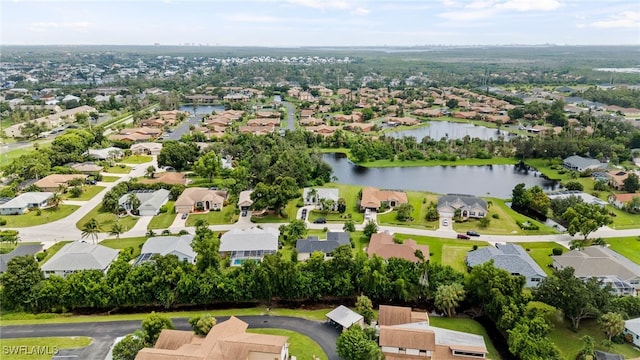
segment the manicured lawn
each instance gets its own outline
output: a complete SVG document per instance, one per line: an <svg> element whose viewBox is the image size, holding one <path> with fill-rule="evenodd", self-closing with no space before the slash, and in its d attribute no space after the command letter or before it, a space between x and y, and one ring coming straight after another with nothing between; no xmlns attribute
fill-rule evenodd
<svg viewBox="0 0 640 360"><path fill-rule="evenodd" d="M147 237L132 237L130 238L110 239L103 240L98 244L114 249L126 249L131 247L134 250L132 256L134 258L140 255L140 251L142 246L147 239Z"/></svg>
<svg viewBox="0 0 640 360"><path fill-rule="evenodd" d="M553 262L551 257L553 248L562 248L564 252L570 251L563 246L557 243L553 242L525 242L523 243L514 243L521 246L522 246L539 266L544 270L547 275L553 274L553 270L549 267Z"/></svg>
<svg viewBox="0 0 640 360"><path fill-rule="evenodd" d="M72 197L70 191L68 191L64 194L64 198L69 200L80 201L87 201L89 200L106 188L102 186L90 185L88 186L84 186L83 189L84 190L82 194L78 197Z"/></svg>
<svg viewBox="0 0 640 360"><path fill-rule="evenodd" d="M113 224L117 221L124 227L125 231L129 230L134 226L138 219L130 216L123 217L119 217L103 209L102 204L98 204L97 206L88 213L81 219L80 219L76 225L78 229L82 229L85 223L87 223L90 219L95 218L100 225L102 232L108 232Z"/></svg>
<svg viewBox="0 0 640 360"><path fill-rule="evenodd" d="M173 222L177 214L175 213L174 208L175 201L170 201L166 203L167 212L159 214L153 217L149 224L147 228L150 229L165 229L169 227Z"/></svg>
<svg viewBox="0 0 640 360"><path fill-rule="evenodd" d="M260 224L261 223L286 223L290 221L290 219L288 218L283 218L278 215L274 214L268 214L270 215L259 216L261 217L255 216L251 216L251 222Z"/></svg>
<svg viewBox="0 0 640 360"><path fill-rule="evenodd" d="M150 162L153 160L153 156L139 155L131 155L124 158L119 161L120 163L131 164L140 164Z"/></svg>
<svg viewBox="0 0 640 360"><path fill-rule="evenodd" d="M41 262L41 264L43 264L47 261L64 246L73 241L60 241L46 249L42 251L47 254L46 256Z"/></svg>
<svg viewBox="0 0 640 360"><path fill-rule="evenodd" d="M613 224L610 225L611 228L618 229L623 229L640 228L640 214L631 214L625 211L618 209L613 206L607 206L608 210L616 215L613 218Z"/></svg>
<svg viewBox="0 0 640 360"><path fill-rule="evenodd" d="M426 221L426 214L429 207L429 203L433 202L437 203L438 199L438 195L424 192L416 192L408 191L407 195L409 203L414 209L412 215L414 219L412 221L404 222L397 220L397 211L393 211L385 214L381 214L377 215L378 222L382 225L389 225L408 226L416 228L421 228L433 230L437 228L438 224L438 221Z"/></svg>
<svg viewBox="0 0 640 360"><path fill-rule="evenodd" d="M629 344L614 344L611 350L604 349L600 345L602 340L606 339L604 332L599 327L595 319L588 319L580 321L580 326L578 332L574 332L571 328L570 321L564 320L564 322L555 325L552 330L550 336L551 340L557 345L565 359L575 359L582 346L582 342L580 338L585 335L589 335L593 337L595 341L596 349L623 355L625 359L640 357L640 351L636 350Z"/></svg>
<svg viewBox="0 0 640 360"><path fill-rule="evenodd" d="M229 205L224 207L221 211L210 211L207 213L190 213L186 221L186 226L195 226L198 219L204 219L209 225L220 224L231 224L238 220L238 215L234 214L235 207L233 205Z"/></svg>
<svg viewBox="0 0 640 360"><path fill-rule="evenodd" d="M41 210L41 214L37 216L37 211L34 210L22 215L3 215L1 218L6 220L7 222L5 226L9 228L16 227L26 227L44 224L59 220L70 215L72 213L79 208L79 206L71 205L60 205L57 210L50 208Z"/></svg>
<svg viewBox="0 0 640 360"><path fill-rule="evenodd" d="M117 181L120 177L116 176L103 176L101 181L106 182L113 182Z"/></svg>
<svg viewBox="0 0 640 360"><path fill-rule="evenodd" d="M148 313L104 315L81 315L77 316L66 314L41 314L19 313L1 313L0 318L2 325L24 325L54 323L68 323L101 322L131 320L141 320L147 317ZM267 312L266 307L256 307L252 308L233 309L213 310L204 310L160 313L171 318L189 318L195 315L206 313L216 316L235 316L258 315L287 316L303 318L311 320L326 320L325 315L333 308L314 309L316 310L302 309L272 308Z"/></svg>
<svg viewBox="0 0 640 360"><path fill-rule="evenodd" d="M0 348L2 348L2 360L48 360L53 358L53 356L58 349L64 349L79 348L87 346L91 343L92 339L88 337L42 337L38 338L26 338L4 339L0 338Z"/></svg>
<svg viewBox="0 0 640 360"><path fill-rule="evenodd" d="M487 358L497 360L501 359L491 340L483 326L475 320L467 318L457 318L435 317L430 317L429 321L432 326L479 335L483 336L488 350Z"/></svg>
<svg viewBox="0 0 640 360"><path fill-rule="evenodd" d="M640 264L640 237L623 237L619 238L610 238L604 240L609 244L611 249L626 257L635 263Z"/></svg>
<svg viewBox="0 0 640 360"><path fill-rule="evenodd" d="M358 194L363 187L355 185L351 185L332 183L327 183L321 187L328 188L335 188L339 189L339 197L344 199L346 203L346 209L345 213L339 215L346 215L350 214L352 219L356 224L364 222L364 213L359 211L358 204L359 199ZM325 217L329 220L331 217ZM318 216L320 217L324 217L326 216ZM311 222L313 219L310 219Z"/></svg>
<svg viewBox="0 0 640 360"><path fill-rule="evenodd" d="M289 350L289 354L292 356L296 356L297 359L311 359L326 360L327 356L319 345L309 337L293 331L281 329L275 329L271 328L259 329L251 328L246 331L252 333L286 336L290 345Z"/></svg>
<svg viewBox="0 0 640 360"><path fill-rule="evenodd" d="M108 173L123 174L127 174L131 171L131 167L124 165L115 165L117 166L109 167L105 167L104 171L102 172Z"/></svg>
<svg viewBox="0 0 640 360"><path fill-rule="evenodd" d="M418 244L427 245L429 246L430 258L432 261L446 265L449 265L464 272L466 271L466 266L464 260L467 252L473 249L473 245L480 247L488 246L488 243L483 241L450 239L402 234L394 234L394 237L404 240L407 239L414 239Z"/></svg>

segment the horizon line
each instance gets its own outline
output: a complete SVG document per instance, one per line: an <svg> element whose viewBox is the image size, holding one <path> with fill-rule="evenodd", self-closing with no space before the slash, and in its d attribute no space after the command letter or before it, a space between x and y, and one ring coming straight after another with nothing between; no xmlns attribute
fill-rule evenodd
<svg viewBox="0 0 640 360"><path fill-rule="evenodd" d="M558 44L552 43L520 44L516 43L508 44L435 44L411 45L243 45L203 44L198 43L188 44L162 44L158 43L150 44L145 44L0 44L0 47L8 47L12 46L19 47L36 46L41 47L50 46L54 47L67 46L135 46L162 47L221 47L244 48L263 48L267 49L272 48L301 49L299 48L414 48L437 47L568 47L579 46L583 47L587 46L608 47L621 46L640 47L640 44Z"/></svg>

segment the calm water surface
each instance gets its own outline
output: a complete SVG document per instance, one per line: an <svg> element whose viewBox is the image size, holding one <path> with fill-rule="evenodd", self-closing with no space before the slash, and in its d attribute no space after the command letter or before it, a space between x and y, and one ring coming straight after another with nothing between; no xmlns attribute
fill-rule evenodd
<svg viewBox="0 0 640 360"><path fill-rule="evenodd" d="M440 140L441 138L456 139L462 139L467 136L484 140L493 140L498 139L501 135L504 139L508 139L512 135L509 132L485 127L467 123L460 123L445 121L429 121L427 126L423 126L418 128L389 132L385 135L397 138L414 136L419 143L423 138L428 137L435 140Z"/></svg>

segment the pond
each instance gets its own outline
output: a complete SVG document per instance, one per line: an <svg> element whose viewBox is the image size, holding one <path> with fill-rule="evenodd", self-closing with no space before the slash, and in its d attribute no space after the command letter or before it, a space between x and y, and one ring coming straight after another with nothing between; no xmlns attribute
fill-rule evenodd
<svg viewBox="0 0 640 360"><path fill-rule="evenodd" d="M439 140L444 137L450 139L462 139L467 136L484 140L497 140L501 135L504 139L508 139L512 134L506 131L489 128L468 123L461 123L445 121L428 121L426 126L422 126L418 128L388 132L385 135L397 138L414 136L419 143L424 137L429 137L434 140Z"/></svg>
<svg viewBox="0 0 640 360"><path fill-rule="evenodd" d="M378 168L368 168L359 166L348 160L344 154L337 153L323 154L323 160L333 168L333 175L337 177L339 183L375 187L385 189L395 189L409 191L425 191L442 194L451 193L471 194L477 196L488 196L506 199L511 197L512 190L518 183L525 183L527 187L538 185L545 190L554 190L560 187L558 182L546 179L538 172L534 170L523 171L516 169L515 165L458 166L402 167Z"/></svg>
<svg viewBox="0 0 640 360"><path fill-rule="evenodd" d="M220 112L224 111L224 106L216 105L197 105L196 108L195 114L211 114L213 111ZM178 110L188 112L192 114L194 113L194 107L191 105L183 105L178 108Z"/></svg>

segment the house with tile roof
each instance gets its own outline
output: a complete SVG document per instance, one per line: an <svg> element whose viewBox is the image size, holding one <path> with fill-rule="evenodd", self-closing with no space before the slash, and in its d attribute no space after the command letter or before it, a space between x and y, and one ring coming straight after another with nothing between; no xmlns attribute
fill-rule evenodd
<svg viewBox="0 0 640 360"><path fill-rule="evenodd" d="M195 263L197 253L192 249L191 245L194 235L190 234L178 236L164 236L152 237L146 240L134 265L139 265L150 260L153 255L157 254L162 256L171 255L177 256L179 260L191 263Z"/></svg>
<svg viewBox="0 0 640 360"><path fill-rule="evenodd" d="M636 197L640 198L640 194L636 193L626 193L622 194L611 194L608 198L609 203L618 208L618 209L622 209L628 204Z"/></svg>
<svg viewBox="0 0 640 360"><path fill-rule="evenodd" d="M525 287L537 287L544 278L546 278L546 274L543 270L520 245L508 243L506 244L498 244L473 250L467 253L466 262L469 267L473 267L477 265L483 264L489 261L493 261L495 267L505 270L513 275L525 276L526 282Z"/></svg>
<svg viewBox="0 0 640 360"><path fill-rule="evenodd" d="M612 291L618 295L636 295L640 288L640 265L636 264L627 258L608 248L603 246L591 246L581 250L575 249L558 256L552 256L553 262L553 267L558 270L571 267L575 270L574 275L584 280L594 277L612 286Z"/></svg>
<svg viewBox="0 0 640 360"><path fill-rule="evenodd" d="M459 194L449 194L439 197L437 208L440 217L447 218L451 218L455 216L456 211L460 211L460 217L464 220L471 218L482 218L486 217L488 210L486 201L473 195Z"/></svg>
<svg viewBox="0 0 640 360"><path fill-rule="evenodd" d="M394 241L393 235L382 231L381 233L373 234L367 248L367 253L370 258L374 255L381 257L386 260L390 258L400 258L413 262L417 262L421 259L415 256L416 250L420 250L424 257L425 261L429 259L429 246L425 245L418 245L415 240L409 239L404 240L401 244Z"/></svg>
<svg viewBox="0 0 640 360"><path fill-rule="evenodd" d="M188 213L196 211L219 211L224 207L224 203L228 196L228 192L224 190L217 190L199 187L195 187L191 188L186 188L178 198L175 203L175 208L177 213Z"/></svg>
<svg viewBox="0 0 640 360"><path fill-rule="evenodd" d="M191 331L172 330L166 329L162 330L153 348L145 348L139 351L135 359L140 360L205 360L209 359L226 360L253 359L258 360L289 360L289 350L288 337L284 336L247 333L248 324L232 315L228 320L219 323L212 327L208 334L204 337L197 336Z"/></svg>
<svg viewBox="0 0 640 360"><path fill-rule="evenodd" d="M403 204L408 203L407 195L404 191L382 190L371 187L367 187L362 190L362 197L360 203L360 209L363 211L367 209L376 210L376 211L384 204L393 207Z"/></svg>
<svg viewBox="0 0 640 360"><path fill-rule="evenodd" d="M40 209L44 208L48 205L48 201L55 195L51 192L26 192L0 205L0 215L19 215L27 213L30 209Z"/></svg>
<svg viewBox="0 0 640 360"><path fill-rule="evenodd" d="M81 179L83 184L88 176L89 175L83 174L51 174L35 182L34 185L41 189L42 191L53 192L57 192L61 187L65 188L69 186L69 182L75 179Z"/></svg>
<svg viewBox="0 0 640 360"><path fill-rule="evenodd" d="M109 248L105 246L85 243L87 242L81 240L74 241L64 246L45 263L41 267L45 277L53 275L64 277L77 271L86 270L99 270L106 273L111 263L116 260L120 250Z"/></svg>

